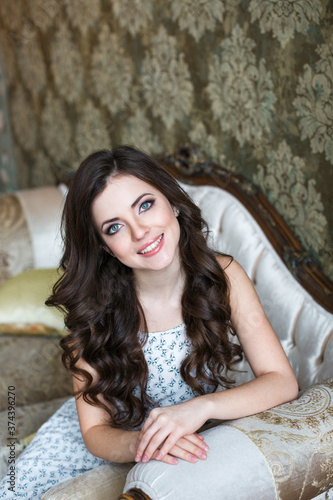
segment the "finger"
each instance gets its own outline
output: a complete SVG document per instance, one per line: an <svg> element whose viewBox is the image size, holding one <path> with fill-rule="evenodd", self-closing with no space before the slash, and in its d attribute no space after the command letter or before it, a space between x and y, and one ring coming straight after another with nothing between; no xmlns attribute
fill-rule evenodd
<svg viewBox="0 0 333 500"><path fill-rule="evenodd" d="M191 442L195 445L201 448L202 450L207 451L208 451L209 447L208 446L203 440L204 439L201 435L200 437L196 434L190 434L192 435L187 435L183 437L187 439L187 440Z"/></svg>
<svg viewBox="0 0 333 500"><path fill-rule="evenodd" d="M140 431L138 435L137 442L138 444L142 439L142 438L154 422L152 418L150 417L148 417Z"/></svg>
<svg viewBox="0 0 333 500"><path fill-rule="evenodd" d="M157 455L157 459L160 460L167 454L169 454L171 450L178 442L178 441L182 436L174 432L168 436L165 440L160 449Z"/></svg>
<svg viewBox="0 0 333 500"><path fill-rule="evenodd" d="M192 463L196 463L198 461L198 457L193 453L185 449L182 446L174 445L170 451L170 454L185 461ZM201 453L205 453L203 452L201 451Z"/></svg>
<svg viewBox="0 0 333 500"><path fill-rule="evenodd" d="M193 456L202 460L205 460L207 457L207 452L205 451L201 448L192 443L185 438L181 438L176 444L170 451L171 455L179 456L174 453L174 448L177 447L182 450L185 454L186 452L188 458L186 458L187 461L191 461L189 456ZM178 458L183 458L183 455L180 457Z"/></svg>
<svg viewBox="0 0 333 500"><path fill-rule="evenodd" d="M135 461L139 461L148 462L155 452L167 438L169 431L164 428L157 428L156 432L153 426L142 438L138 445L136 454ZM163 456L169 452L165 451Z"/></svg>
<svg viewBox="0 0 333 500"><path fill-rule="evenodd" d="M180 436L174 435L170 435L168 430L164 429L160 429L153 437L150 441L147 447L144 451L144 455L143 456L142 461L146 462L152 457L155 452L157 452L157 458L158 460L162 459L165 455L169 454L170 449L176 444ZM161 452L161 448L164 447L162 454ZM167 447L165 445L168 440Z"/></svg>
<svg viewBox="0 0 333 500"><path fill-rule="evenodd" d="M136 445L137 450L137 454L135 458L136 461L140 461L147 446L150 441L154 435L162 427L157 421L160 414L159 412L160 408L154 408L150 413L142 428L139 433Z"/></svg>
<svg viewBox="0 0 333 500"><path fill-rule="evenodd" d="M160 461L170 465L177 465L178 463L178 462L177 458L173 456L168 454L169 455L165 455L165 457ZM156 458L157 453L158 449L154 454L152 458Z"/></svg>

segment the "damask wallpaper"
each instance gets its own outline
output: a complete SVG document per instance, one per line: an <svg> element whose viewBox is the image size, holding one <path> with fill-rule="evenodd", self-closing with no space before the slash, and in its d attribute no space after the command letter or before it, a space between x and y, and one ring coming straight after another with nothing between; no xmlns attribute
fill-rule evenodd
<svg viewBox="0 0 333 500"><path fill-rule="evenodd" d="M211 159L259 184L308 250L321 264L325 273L333 279L333 220L332 197L333 161L333 3L327 0L0 0L0 31L1 53L7 89L17 168L16 186L23 187L54 183L56 178L77 168L81 159L97 148L129 143L152 153L173 152L180 143L194 142L201 146ZM3 184L8 189L15 184L5 163L1 167Z"/></svg>

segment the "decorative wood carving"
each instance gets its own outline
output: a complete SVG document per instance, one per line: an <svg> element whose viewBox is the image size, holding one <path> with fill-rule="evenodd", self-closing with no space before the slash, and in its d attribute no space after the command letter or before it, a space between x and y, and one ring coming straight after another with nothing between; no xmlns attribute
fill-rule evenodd
<svg viewBox="0 0 333 500"><path fill-rule="evenodd" d="M305 249L284 220L258 186L245 179L242 175L229 171L221 166L208 160L203 151L195 145L181 145L176 153L158 157L159 162L177 179L185 183L197 185L211 185L219 187L234 195L248 210L258 223L280 257L294 277L313 298L328 311L333 312L333 282L325 275L312 257Z"/></svg>
<svg viewBox="0 0 333 500"><path fill-rule="evenodd" d="M139 489L133 488L134 489L130 489L127 493L123 493L122 495L118 497L118 500L151 500L149 496L144 493Z"/></svg>

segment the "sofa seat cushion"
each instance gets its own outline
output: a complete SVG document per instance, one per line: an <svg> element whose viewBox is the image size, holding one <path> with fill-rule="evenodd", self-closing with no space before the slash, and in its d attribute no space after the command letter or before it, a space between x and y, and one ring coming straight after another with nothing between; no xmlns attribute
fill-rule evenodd
<svg viewBox="0 0 333 500"><path fill-rule="evenodd" d="M125 483L127 474L134 464L113 464L105 464L86 472L75 478L66 481L51 489L43 495L42 500L117 500L121 494Z"/></svg>

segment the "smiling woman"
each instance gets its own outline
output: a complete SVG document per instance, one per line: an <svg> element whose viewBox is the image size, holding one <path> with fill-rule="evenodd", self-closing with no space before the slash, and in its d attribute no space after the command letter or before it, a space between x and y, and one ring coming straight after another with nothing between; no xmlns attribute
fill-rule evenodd
<svg viewBox="0 0 333 500"><path fill-rule="evenodd" d="M178 249L180 230L177 218L177 209L173 207L165 196L146 182L132 175L117 175L111 177L102 193L97 196L92 204L92 214L95 225L105 245L119 261L133 269L137 273L139 269L152 268L156 270L165 268L173 263Z"/></svg>
<svg viewBox="0 0 333 500"><path fill-rule="evenodd" d="M30 446L42 450L42 455L36 463L32 481L26 472L32 464L22 458L17 468L19 489L17 498L39 498L52 486L107 461L123 463L157 461L176 466L181 460L191 463L205 461L210 452L206 439L197 432L210 419L226 420L251 415L295 398L298 391L297 382L282 348L265 314L251 282L239 264L229 256L215 253L207 244L208 229L199 209L174 179L149 155L130 147L122 146L112 150L95 152L82 162L70 185L63 213L64 252L61 262L62 274L46 304L65 310L65 323L70 333L61 340L64 363L73 376L75 398L67 402L52 419L52 438L48 442L40 431ZM243 350L256 378L235 388L231 375L234 365L242 358ZM59 444L64 442L72 452L66 454ZM59 458L67 459L65 471ZM232 335L237 335L239 342L233 342Z"/></svg>

